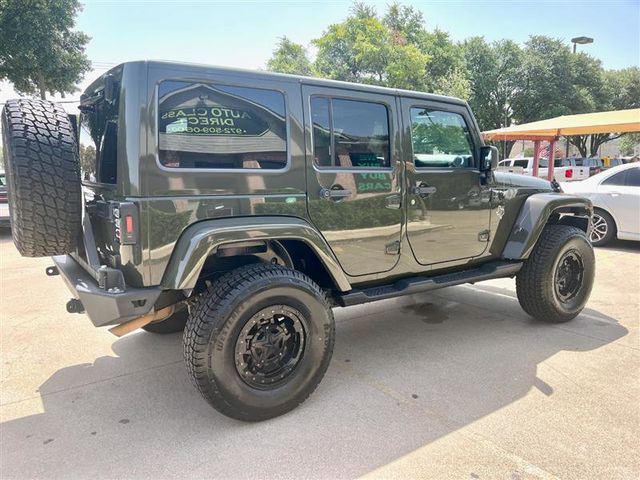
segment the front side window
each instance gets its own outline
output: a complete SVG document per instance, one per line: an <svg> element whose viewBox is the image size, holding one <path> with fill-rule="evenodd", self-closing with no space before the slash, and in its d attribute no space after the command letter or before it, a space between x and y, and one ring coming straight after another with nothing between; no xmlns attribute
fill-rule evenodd
<svg viewBox="0 0 640 480"><path fill-rule="evenodd" d="M615 174L608 178L603 181L601 184L606 185L625 186L640 187L640 168L631 168Z"/></svg>
<svg viewBox="0 0 640 480"><path fill-rule="evenodd" d="M324 97L311 97L311 114L313 129L313 141L314 163L320 167L359 168L385 168L390 166L390 148L388 110L384 105L376 103Z"/></svg>
<svg viewBox="0 0 640 480"><path fill-rule="evenodd" d="M639 187L640 187L640 168L632 168L628 170L627 169L626 186Z"/></svg>
<svg viewBox="0 0 640 480"><path fill-rule="evenodd" d="M164 167L175 168L230 169L283 169L287 163L287 137L285 101L282 92L251 88L176 81L165 81L159 85L159 160Z"/></svg>
<svg viewBox="0 0 640 480"><path fill-rule="evenodd" d="M465 121L462 115L452 112L433 110L422 108L411 108L411 129L414 160L416 167L425 168L467 168L473 166L473 144Z"/></svg>

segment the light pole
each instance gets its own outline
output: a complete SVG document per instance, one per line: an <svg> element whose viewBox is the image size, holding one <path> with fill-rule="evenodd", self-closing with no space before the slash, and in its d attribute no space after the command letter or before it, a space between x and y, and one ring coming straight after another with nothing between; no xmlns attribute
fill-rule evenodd
<svg viewBox="0 0 640 480"><path fill-rule="evenodd" d="M576 48L577 44L581 44L581 45L593 43L594 39L590 37L583 36L577 37L570 39L573 44L573 52L575 55L576 51Z"/></svg>
<svg viewBox="0 0 640 480"><path fill-rule="evenodd" d="M575 55L576 51L577 44L579 44L583 45L593 43L594 39L590 37L582 36L578 36L580 37L575 37L570 40L573 44L573 52ZM569 158L569 141L568 137L565 137L566 141L566 145L565 158Z"/></svg>

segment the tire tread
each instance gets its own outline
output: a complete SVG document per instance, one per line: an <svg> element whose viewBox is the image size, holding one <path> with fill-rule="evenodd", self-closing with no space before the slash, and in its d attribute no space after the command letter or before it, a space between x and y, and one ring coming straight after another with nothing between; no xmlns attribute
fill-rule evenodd
<svg viewBox="0 0 640 480"><path fill-rule="evenodd" d="M66 111L56 103L35 99L7 100L2 114L3 132L13 239L18 250L23 256L38 257L65 254L75 250L81 222L81 189L79 159L76 136Z"/></svg>
<svg viewBox="0 0 640 480"><path fill-rule="evenodd" d="M251 264L226 273L208 287L195 303L191 311L184 331L183 344L183 352L186 367L192 382L204 398L217 410L230 417L247 421L260 421L280 414L267 413L261 416L246 412L226 400L215 381L207 376L208 365L207 348L210 342L214 342L220 327L226 322L231 303L250 285L262 279L275 279L285 277L305 283L324 304L330 316L331 325L330 338L334 338L335 328L331 306L326 293L306 275L299 271L273 264ZM305 401L317 387L315 382L305 393L303 397L295 399L294 403L288 403L280 409L284 413L296 407ZM327 348L326 358L330 359L333 349L333 340ZM320 378L324 375L329 363L328 359L321 367Z"/></svg>

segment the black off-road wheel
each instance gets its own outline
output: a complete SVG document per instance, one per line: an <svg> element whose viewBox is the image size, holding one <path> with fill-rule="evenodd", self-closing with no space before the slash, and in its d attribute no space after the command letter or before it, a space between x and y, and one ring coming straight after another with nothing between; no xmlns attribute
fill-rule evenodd
<svg viewBox="0 0 640 480"><path fill-rule="evenodd" d="M75 250L81 223L81 184L77 141L71 121L63 108L51 102L33 99L8 100L2 112L3 147L8 191L8 200L13 240L21 255L29 257L51 256L69 253Z"/></svg>
<svg viewBox="0 0 640 480"><path fill-rule="evenodd" d="M181 305L173 314L166 319L160 322L156 322L148 324L142 327L145 331L157 334L170 334L183 331L187 322L189 314L188 309L186 305Z"/></svg>
<svg viewBox="0 0 640 480"><path fill-rule="evenodd" d="M316 388L328 367L333 349L335 332L333 313L325 293L310 278L298 271L272 264L261 264L242 267L226 274L210 286L192 310L184 332L184 359L191 379L202 395L213 407L227 416L244 421L261 421L284 414L302 403Z"/></svg>
<svg viewBox="0 0 640 480"><path fill-rule="evenodd" d="M531 254L516 277L517 296L521 306L528 314L539 320L557 323L566 322L576 317L583 309L589 297L592 288L595 272L595 259L592 247L585 233L578 228L564 225L548 225L544 230Z"/></svg>

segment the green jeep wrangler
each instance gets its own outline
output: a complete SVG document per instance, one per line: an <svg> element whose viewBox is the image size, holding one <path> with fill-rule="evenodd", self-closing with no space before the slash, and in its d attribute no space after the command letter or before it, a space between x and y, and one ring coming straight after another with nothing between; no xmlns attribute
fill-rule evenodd
<svg viewBox="0 0 640 480"><path fill-rule="evenodd" d="M95 326L110 326L117 336L139 328L156 333L183 332L184 360L193 383L212 406L230 417L254 422L280 415L302 403L318 385L330 362L335 333L332 309L499 277L516 277L517 296L525 312L541 321L566 322L581 313L594 281L594 255L588 239L592 207L588 200L563 194L557 183L496 171L497 149L484 145L472 113L465 101L423 93L294 76L164 62L122 63L92 83L81 97L80 116L70 116L55 103L31 99L8 100L1 115L13 240L22 256L52 256L54 265L46 269L47 275L61 275L74 297L66 305L70 313L86 313Z"/></svg>

